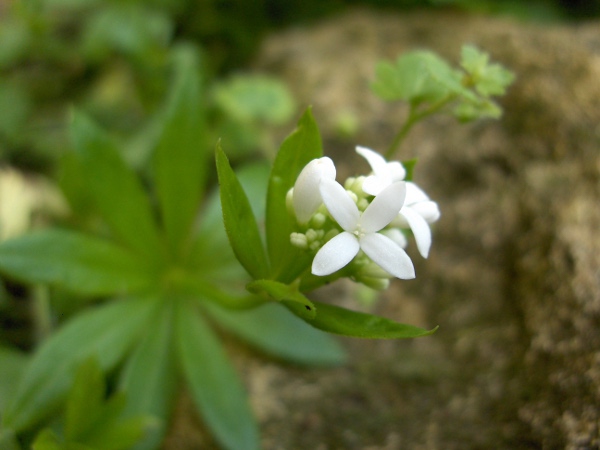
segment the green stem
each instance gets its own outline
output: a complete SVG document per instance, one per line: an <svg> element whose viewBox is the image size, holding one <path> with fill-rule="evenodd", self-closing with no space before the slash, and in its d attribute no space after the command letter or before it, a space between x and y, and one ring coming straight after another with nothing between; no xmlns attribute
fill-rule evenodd
<svg viewBox="0 0 600 450"><path fill-rule="evenodd" d="M453 94L448 96L426 109L421 111L417 111L416 106L411 104L408 118L394 138L384 156L388 160L393 159L394 155L397 151L414 124L423 119L439 111L444 107L455 99L457 95Z"/></svg>

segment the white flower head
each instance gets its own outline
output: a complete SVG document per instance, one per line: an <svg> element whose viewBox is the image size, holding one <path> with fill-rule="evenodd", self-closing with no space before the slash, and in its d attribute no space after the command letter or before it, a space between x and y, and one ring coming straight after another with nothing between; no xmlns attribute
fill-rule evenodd
<svg viewBox="0 0 600 450"><path fill-rule="evenodd" d="M406 187L404 182L397 182L388 186L380 192L362 214L346 190L338 182L324 177L320 183L319 189L324 203L330 214L334 218L344 231L330 240L317 252L312 265L312 274L319 276L325 276L333 273L347 265L361 250L374 262L388 273L396 277L404 279L410 279L415 277L413 264L406 252L393 240L378 232L388 225L398 214L404 202Z"/></svg>
<svg viewBox="0 0 600 450"><path fill-rule="evenodd" d="M363 191L371 195L377 195L386 187L396 182L404 180L406 175L406 171L400 162L396 161L388 162L378 153L365 147L357 146L355 151L365 158L371 167L373 174L367 177L363 183Z"/></svg>
<svg viewBox="0 0 600 450"><path fill-rule="evenodd" d="M318 188L322 179L335 180L336 170L333 161L327 157L322 157L311 161L303 168L298 177L293 188L292 203L296 217L299 223L304 224L308 223L312 216L323 202Z"/></svg>

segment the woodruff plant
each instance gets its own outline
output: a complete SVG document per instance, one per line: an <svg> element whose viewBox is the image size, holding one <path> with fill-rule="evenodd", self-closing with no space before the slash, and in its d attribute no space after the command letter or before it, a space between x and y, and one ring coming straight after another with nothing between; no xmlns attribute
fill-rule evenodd
<svg viewBox="0 0 600 450"><path fill-rule="evenodd" d="M440 216L438 206L411 180L414 162L389 161L369 148L356 147L373 172L337 183L334 162L324 156L319 131L310 110L305 111L295 131L283 142L270 168L260 163L234 172L224 151L217 144L216 165L220 191L218 197L207 189L210 155L200 144L204 138L201 87L194 64L181 66L148 174L142 179L126 164L118 146L88 118L75 113L71 129L75 149L74 168L83 176L77 192L104 220L95 234L71 229L49 229L0 244L0 269L4 275L24 282L53 284L98 302L67 322L38 348L3 413L0 443L18 448L16 437L33 432L50 423L35 439L35 450L92 446L99 449L128 448L134 440L138 449L156 449L164 437L181 381L186 385L198 411L219 444L228 449L258 449L259 433L241 382L214 331L216 325L273 356L303 364L329 365L344 362L344 351L325 332L356 337L394 339L427 336L433 331L309 299L306 293L343 276L377 289L385 289L391 278L414 278L413 264L404 249L409 235L414 236L420 255L427 257L431 243L430 225ZM474 49L463 51L463 74L429 53L410 54L379 72L373 88L388 100L408 100L410 113L395 146L417 121L456 102L454 114L467 108L472 117L489 115L490 96L503 92L511 77L502 68L488 63L488 57ZM102 376L114 378L114 395L104 400ZM87 402L95 420L82 420ZM64 420L54 421L56 411L64 410ZM116 436L112 444L101 437ZM154 417L153 423L139 418Z"/></svg>

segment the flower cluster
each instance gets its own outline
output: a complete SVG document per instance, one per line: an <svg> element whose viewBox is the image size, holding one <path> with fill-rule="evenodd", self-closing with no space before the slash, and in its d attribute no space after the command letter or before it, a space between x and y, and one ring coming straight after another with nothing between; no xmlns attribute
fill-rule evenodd
<svg viewBox="0 0 600 450"><path fill-rule="evenodd" d="M328 276L351 264L348 275L360 282L376 288L385 288L391 277L410 279L415 277L414 265L404 249L407 244L405 232L411 230L421 255L427 258L431 244L431 231L429 225L440 217L438 206L412 181L405 181L406 171L399 161L388 162L379 154L365 147L357 147L356 151L367 160L372 170L371 175L348 178L343 186L336 181L336 171L333 161L327 157L317 158L305 166L298 177L294 186L288 193L288 207L297 220L298 230L290 236L291 243L295 246L315 253L311 270L315 276Z"/></svg>

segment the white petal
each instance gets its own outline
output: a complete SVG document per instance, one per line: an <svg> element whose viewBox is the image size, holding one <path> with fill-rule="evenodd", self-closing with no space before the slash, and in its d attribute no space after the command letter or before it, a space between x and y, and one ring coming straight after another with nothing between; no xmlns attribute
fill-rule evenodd
<svg viewBox="0 0 600 450"><path fill-rule="evenodd" d="M406 175L406 171L400 162L396 161L392 161L387 164L387 169L392 182L403 181Z"/></svg>
<svg viewBox="0 0 600 450"><path fill-rule="evenodd" d="M405 204L409 205L420 202L426 201L430 200L426 193L413 182L407 182L406 191L406 197Z"/></svg>
<svg viewBox="0 0 600 450"><path fill-rule="evenodd" d="M424 218L427 223L432 223L438 220L440 216L440 212L437 203L432 201L427 201L423 202L416 203L410 206L412 209Z"/></svg>
<svg viewBox="0 0 600 450"><path fill-rule="evenodd" d="M319 187L322 199L331 215L345 231L355 231L360 215L358 208L353 200L345 189L338 182L328 179L322 179Z"/></svg>
<svg viewBox="0 0 600 450"><path fill-rule="evenodd" d="M383 235L378 233L371 233L363 236L360 240L360 247L369 258L386 271L397 278L406 279L410 279L415 278L415 274L414 267L410 258L404 250L390 239Z"/></svg>
<svg viewBox="0 0 600 450"><path fill-rule="evenodd" d="M391 183L387 182L383 177L374 176L376 175L372 175L365 178L363 182L362 188L364 192L370 195L376 196L386 187Z"/></svg>
<svg viewBox="0 0 600 450"><path fill-rule="evenodd" d="M370 233L378 231L390 223L398 214L404 203L405 193L405 182L397 182L387 187L377 195L366 209L360 218L359 222L364 232Z"/></svg>
<svg viewBox="0 0 600 450"><path fill-rule="evenodd" d="M294 186L292 202L293 206L298 222L303 223L308 222L312 216L323 202L319 190L319 186L321 179L330 179L334 180L336 175L336 170L332 160L326 156L312 161L305 166L299 175Z"/></svg>
<svg viewBox="0 0 600 450"><path fill-rule="evenodd" d="M357 146L355 151L366 159L375 175L379 177L382 176L387 176L388 170L387 163L383 156L376 152L372 150L365 147Z"/></svg>
<svg viewBox="0 0 600 450"><path fill-rule="evenodd" d="M410 207L403 207L400 213L407 221L414 235L419 253L425 258L427 259L430 248L432 239L431 236L431 231L429 226L423 217L416 212Z"/></svg>
<svg viewBox="0 0 600 450"><path fill-rule="evenodd" d="M330 275L348 264L359 251L359 244L357 239L352 233L346 232L342 232L327 242L317 253L313 261L311 270L314 275L321 276Z"/></svg>
<svg viewBox="0 0 600 450"><path fill-rule="evenodd" d="M380 232L380 233L389 238L402 248L406 248L408 244L406 237L403 232L402 232L397 228L393 228L391 229L387 229Z"/></svg>

